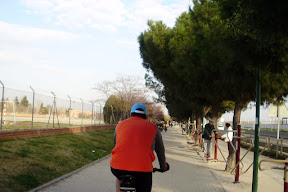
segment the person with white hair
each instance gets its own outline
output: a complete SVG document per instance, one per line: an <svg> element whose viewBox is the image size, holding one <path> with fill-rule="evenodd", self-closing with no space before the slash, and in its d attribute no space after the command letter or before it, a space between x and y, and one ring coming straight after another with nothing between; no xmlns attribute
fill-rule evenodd
<svg viewBox="0 0 288 192"><path fill-rule="evenodd" d="M233 139L233 130L231 126L230 127L230 123L226 123L225 126L225 128L224 128L226 132L226 133L221 136L221 139L225 140L223 141L227 143L228 147L228 151L229 151L231 146L231 142Z"/></svg>
<svg viewBox="0 0 288 192"><path fill-rule="evenodd" d="M211 157L210 156L211 146L212 132L216 132L216 130L214 126L214 121L213 119L209 119L209 124L208 122L205 126L204 132L202 136L204 140L204 153L207 158Z"/></svg>

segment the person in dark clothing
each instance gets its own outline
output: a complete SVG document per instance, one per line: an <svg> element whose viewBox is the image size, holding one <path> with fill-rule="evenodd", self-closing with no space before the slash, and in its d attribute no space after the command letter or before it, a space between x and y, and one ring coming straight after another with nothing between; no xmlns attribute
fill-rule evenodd
<svg viewBox="0 0 288 192"><path fill-rule="evenodd" d="M184 121L181 126L182 126L182 135L184 133L185 135L186 125Z"/></svg>
<svg viewBox="0 0 288 192"><path fill-rule="evenodd" d="M204 152L208 159L209 156L210 157L211 146L212 132L216 132L216 130L214 126L214 121L215 120L211 119L208 121L210 122L205 125L205 127L204 132L202 136L204 140Z"/></svg>

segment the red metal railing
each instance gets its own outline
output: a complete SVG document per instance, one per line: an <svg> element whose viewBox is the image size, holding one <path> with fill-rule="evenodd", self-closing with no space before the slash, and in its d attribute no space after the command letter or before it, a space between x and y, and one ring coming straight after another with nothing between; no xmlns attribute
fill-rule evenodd
<svg viewBox="0 0 288 192"><path fill-rule="evenodd" d="M288 159L284 160L261 160L259 164L259 170L262 171L273 169L277 169L284 170L284 192L288 192ZM272 162L281 163L285 163L284 167L277 166L268 168L262 168L261 165L264 162Z"/></svg>

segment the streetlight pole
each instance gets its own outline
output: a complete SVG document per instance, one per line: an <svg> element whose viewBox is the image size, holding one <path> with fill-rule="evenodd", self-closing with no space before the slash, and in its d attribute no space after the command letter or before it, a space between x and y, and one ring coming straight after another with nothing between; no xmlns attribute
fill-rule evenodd
<svg viewBox="0 0 288 192"><path fill-rule="evenodd" d="M258 60L257 76L256 83L256 110L255 129L254 150L253 172L253 173L252 192L257 192L258 188L258 169L259 151L259 138L260 120L260 112L261 94L261 64ZM261 37L259 40L259 53L261 50Z"/></svg>

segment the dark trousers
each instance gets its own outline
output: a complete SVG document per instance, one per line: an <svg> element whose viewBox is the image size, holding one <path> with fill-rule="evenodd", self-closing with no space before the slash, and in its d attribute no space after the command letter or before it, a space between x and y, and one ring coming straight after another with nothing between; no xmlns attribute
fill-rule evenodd
<svg viewBox="0 0 288 192"><path fill-rule="evenodd" d="M228 151L230 151L231 145L231 143L230 142L226 143L228 144Z"/></svg>
<svg viewBox="0 0 288 192"><path fill-rule="evenodd" d="M151 192L152 186L152 172L139 172L129 171L114 169L111 166L111 171L115 177L116 176L118 179L123 175L131 175L135 177L136 179L136 191L139 192Z"/></svg>

